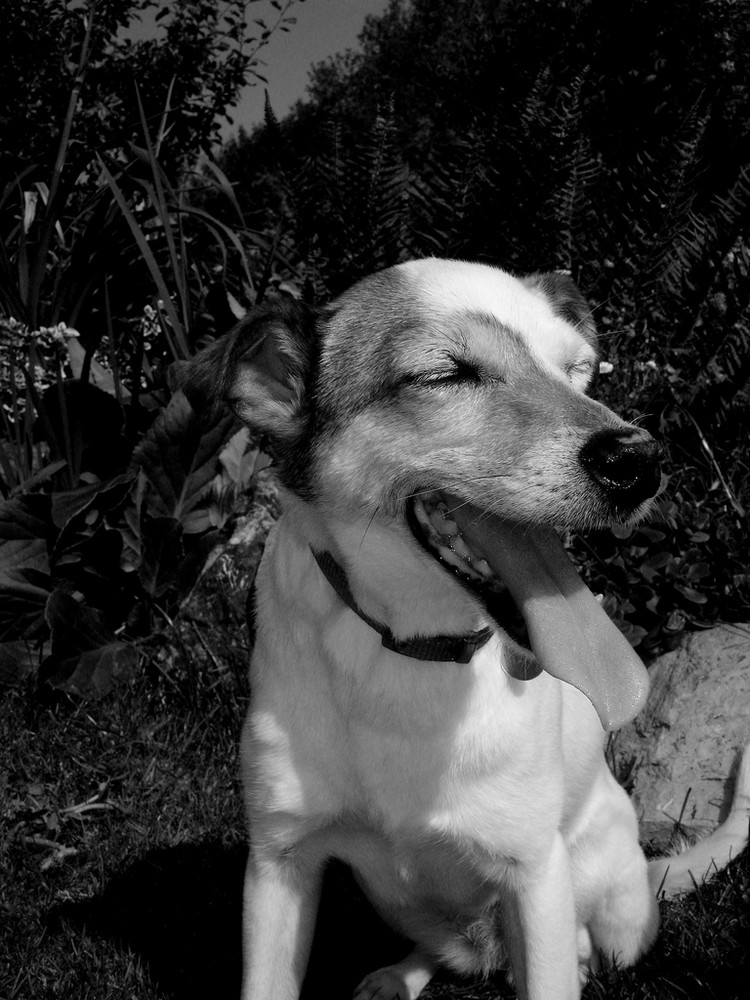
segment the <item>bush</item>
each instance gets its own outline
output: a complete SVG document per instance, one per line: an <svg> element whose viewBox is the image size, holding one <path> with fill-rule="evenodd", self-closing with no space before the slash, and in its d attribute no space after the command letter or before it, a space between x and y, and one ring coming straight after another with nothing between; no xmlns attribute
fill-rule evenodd
<svg viewBox="0 0 750 1000"><path fill-rule="evenodd" d="M10 129L0 167L12 175L0 187L0 495L6 498L0 509L0 679L14 682L41 667L43 676L70 690L104 691L118 674L130 672L144 639L176 615L221 531L227 531L237 492L248 488L259 454L227 413L208 426L200 425L183 396L171 392L167 371L174 360L188 358L203 339L235 320L223 292L212 315L212 295L231 271L250 303L262 298L272 276L273 244L248 228L221 169L209 163L211 182L236 212L230 227L201 208L198 178L183 168L213 136L217 117L257 65L257 50L272 31L261 23L255 37L246 32L243 2L217 6L207 0L183 0L158 16L166 25L164 38L133 46L117 33L133 13L155 6L147 0L94 0L82 9L53 0L39 23L34 5L22 3L11 26L17 75L4 97L25 86L27 100L0 108L0 118L9 123L21 105L30 109L24 128ZM30 46L38 42L39 50L64 48L66 58L44 60L38 79L31 72ZM282 28L293 0L272 4ZM25 127L51 114L51 128ZM50 85L51 103L33 96ZM176 98L183 102L178 116L171 111Z"/></svg>

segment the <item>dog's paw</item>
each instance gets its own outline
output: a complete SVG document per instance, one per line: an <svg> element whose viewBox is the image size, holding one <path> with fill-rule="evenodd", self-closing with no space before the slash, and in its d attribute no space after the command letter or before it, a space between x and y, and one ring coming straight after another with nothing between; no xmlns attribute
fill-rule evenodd
<svg viewBox="0 0 750 1000"><path fill-rule="evenodd" d="M433 975L435 968L433 960L417 947L399 963L384 967L370 974L361 982L354 995L353 1000L416 1000Z"/></svg>
<svg viewBox="0 0 750 1000"><path fill-rule="evenodd" d="M353 1000L412 1000L413 995L409 991L408 986L396 967L385 967L374 972L365 977L354 993Z"/></svg>

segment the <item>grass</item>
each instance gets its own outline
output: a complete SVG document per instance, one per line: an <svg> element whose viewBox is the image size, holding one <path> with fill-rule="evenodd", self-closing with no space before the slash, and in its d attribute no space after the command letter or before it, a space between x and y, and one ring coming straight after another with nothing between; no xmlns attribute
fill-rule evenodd
<svg viewBox="0 0 750 1000"><path fill-rule="evenodd" d="M242 589L216 587L196 613L186 615L154 650L137 681L96 702L79 702L29 689L6 690L0 702L0 944L0 996L6 1000L220 998L236 998L239 984L241 887L244 858L244 831L235 749L247 697L245 670L248 643L242 620ZM585 999L740 1000L747 990L735 984L746 961L749 930L750 875L746 855L701 891L663 906L664 926L657 948L634 969L608 974L591 981ZM308 997L347 998L363 973L401 956L406 945L384 929L341 866L333 866L328 874L306 993ZM514 996L500 976L487 983L468 983L442 975L429 987L428 997L494 1000ZM228 574L217 563L216 580Z"/></svg>

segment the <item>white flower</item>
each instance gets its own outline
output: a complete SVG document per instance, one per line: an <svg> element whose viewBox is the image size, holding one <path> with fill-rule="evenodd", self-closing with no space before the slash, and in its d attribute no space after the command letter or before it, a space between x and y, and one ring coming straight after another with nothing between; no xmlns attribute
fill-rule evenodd
<svg viewBox="0 0 750 1000"><path fill-rule="evenodd" d="M600 361L599 366L599 373L603 375L607 375L612 373L614 369L613 364L607 361Z"/></svg>

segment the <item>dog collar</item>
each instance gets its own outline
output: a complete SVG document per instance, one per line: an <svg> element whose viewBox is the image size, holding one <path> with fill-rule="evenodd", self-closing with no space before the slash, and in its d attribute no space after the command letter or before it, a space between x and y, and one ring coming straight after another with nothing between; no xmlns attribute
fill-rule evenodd
<svg viewBox="0 0 750 1000"><path fill-rule="evenodd" d="M405 639L398 639L394 637L389 628L368 616L357 604L351 592L344 570L328 552L318 552L312 548L313 555L322 573L342 601L374 630L380 634L383 647L389 650L418 660L463 663L468 663L476 651L486 644L494 631L489 627L462 636L454 635L438 635L424 636L418 635Z"/></svg>

